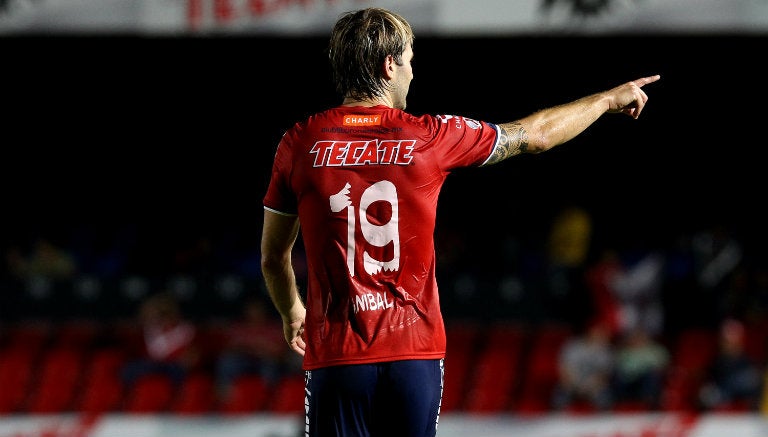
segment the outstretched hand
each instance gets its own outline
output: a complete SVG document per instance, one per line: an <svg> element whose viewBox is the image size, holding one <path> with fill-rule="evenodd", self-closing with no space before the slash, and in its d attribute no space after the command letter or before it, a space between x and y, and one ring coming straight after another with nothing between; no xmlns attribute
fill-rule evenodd
<svg viewBox="0 0 768 437"><path fill-rule="evenodd" d="M618 86L608 91L610 98L609 113L623 113L637 119L642 111L648 99L647 95L642 89L643 86L655 82L660 79L660 75L654 75L637 79Z"/></svg>

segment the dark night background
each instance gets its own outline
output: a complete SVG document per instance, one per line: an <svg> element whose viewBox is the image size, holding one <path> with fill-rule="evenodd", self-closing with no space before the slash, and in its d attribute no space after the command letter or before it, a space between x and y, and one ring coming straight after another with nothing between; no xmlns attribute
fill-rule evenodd
<svg viewBox="0 0 768 437"><path fill-rule="evenodd" d="M21 228L34 224L133 220L147 224L183 221L193 227L233 222L258 224L271 157L282 131L308 114L339 102L333 91L324 57L325 39L213 38L26 37L0 39L5 67L1 77L5 110L3 176L5 217ZM660 73L663 79L646 87L651 100L639 121L622 116L606 116L575 141L544 155L523 157L483 171L466 171L449 178L442 200L442 221L467 217L505 227L538 221L566 202L585 205L594 211L596 220L612 233L634 231L660 238L714 220L724 220L762 239L763 123L766 69L759 53L765 52L765 37L715 36L455 38L417 38L409 110L415 113L448 113L501 122L645 75Z"/></svg>
<svg viewBox="0 0 768 437"><path fill-rule="evenodd" d="M2 194L5 245L18 244L38 234L69 236L84 228L108 235L111 229L133 225L144 244L146 263L152 264L152 254L198 235L234 234L244 244L258 249L264 193L275 148L284 130L309 114L340 102L331 85L325 55L326 38L244 38L37 37L0 38L4 64L2 76L3 127ZM525 155L486 169L464 169L450 176L442 192L437 231L451 229L473 243L468 252L476 262L484 262L481 254L507 236L535 245L542 244L554 214L565 206L579 205L591 212L596 247L641 244L670 248L679 237L719 223L729 226L752 252L764 257L765 235L764 180L764 108L766 97L765 37L731 35L699 36L525 37L508 38L419 38L417 34L409 112L457 114L499 123L646 75L661 74L663 79L644 88L651 97L639 121L622 115L607 115L571 142L539 156Z"/></svg>

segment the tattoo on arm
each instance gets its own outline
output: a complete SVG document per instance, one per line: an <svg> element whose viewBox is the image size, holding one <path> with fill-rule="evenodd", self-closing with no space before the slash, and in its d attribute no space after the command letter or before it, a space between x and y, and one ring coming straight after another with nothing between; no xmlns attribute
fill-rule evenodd
<svg viewBox="0 0 768 437"><path fill-rule="evenodd" d="M499 140L486 165L495 164L511 157L528 151L528 136L526 131L518 122L512 122L499 125Z"/></svg>

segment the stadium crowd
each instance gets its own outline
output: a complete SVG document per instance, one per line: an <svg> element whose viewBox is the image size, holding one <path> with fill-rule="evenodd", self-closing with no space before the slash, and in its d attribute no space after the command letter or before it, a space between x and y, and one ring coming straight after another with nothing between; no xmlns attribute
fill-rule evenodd
<svg viewBox="0 0 768 437"><path fill-rule="evenodd" d="M768 411L763 381L768 374L768 262L752 241L725 223L712 223L663 243L641 236L619 240L603 239L588 209L571 205L556 212L541 233L525 237L509 234L491 244L472 237L458 227L442 224L438 229L438 275L442 277L442 299L449 336L447 373L456 354L465 353L469 364L463 375L467 385L481 384L483 342L462 350L469 331L483 339L497 326L516 326L527 340L518 350L510 335L506 367L519 370L497 404L458 398L446 391L445 409L512 411L635 408L645 410L671 409ZM7 381L14 350L26 348L30 352L29 370L42 372L44 351L53 347L64 327L83 322L98 326L87 339L91 353L98 348L121 349L112 373L124 391L148 373L165 373L175 394L194 376L204 375L211 391L204 411L268 408L266 403L235 406L231 398L241 396L233 386L240 375L256 375L263 387L274 387L283 379L300 376L300 364L284 346L277 317L268 302L259 269L259 228L218 228L213 232L193 232L185 228L153 229L132 225L104 225L32 230L5 239L0 302L0 381ZM33 394L0 402L0 412L34 411ZM546 366L554 368L536 387L527 390L523 381ZM31 336L13 337L29 324L48 328L35 344ZM536 342L548 342L550 351L543 363L534 361ZM307 273L300 248L294 253L300 283ZM105 410L127 408L126 399L98 404ZM71 397L57 407L64 410L86 408ZM563 333L545 341L536 336L555 326ZM538 400L525 396L526 390L538 391Z"/></svg>

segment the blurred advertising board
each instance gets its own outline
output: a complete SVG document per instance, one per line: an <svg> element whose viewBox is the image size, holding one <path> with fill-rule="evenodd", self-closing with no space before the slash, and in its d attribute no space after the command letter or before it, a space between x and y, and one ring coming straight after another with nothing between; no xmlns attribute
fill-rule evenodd
<svg viewBox="0 0 768 437"><path fill-rule="evenodd" d="M379 6L392 9L406 16L420 36L450 36L587 35L692 33L768 34L768 0L483 0L475 1L453 0L108 0L0 0L0 35L27 34L43 35L60 34L158 34L179 36L194 35L241 35L302 37L327 35L333 22L342 12L367 6Z"/></svg>
<svg viewBox="0 0 768 437"><path fill-rule="evenodd" d="M516 436L539 437L765 437L768 433L768 417L754 413L735 413L692 415L671 413L622 414L586 415L548 414L531 417L522 417L506 415L476 415L446 414L441 416L438 428L439 437L463 437L468 436L499 437ZM277 415L261 414L225 416L127 415L110 414L101 416L55 415L30 415L0 416L0 437L205 437L216 436L239 437L294 437L302 434L303 418L298 415Z"/></svg>

